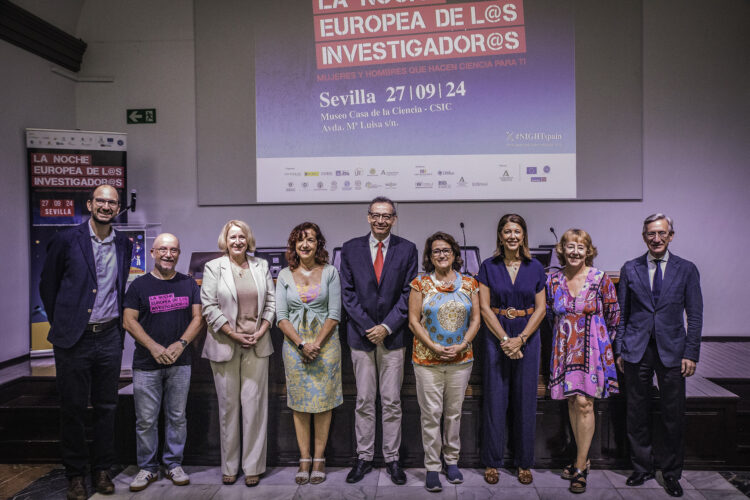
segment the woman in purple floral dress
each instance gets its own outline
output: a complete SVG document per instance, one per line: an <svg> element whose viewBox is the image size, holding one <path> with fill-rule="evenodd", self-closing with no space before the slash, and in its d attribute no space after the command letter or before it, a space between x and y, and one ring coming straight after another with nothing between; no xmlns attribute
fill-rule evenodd
<svg viewBox="0 0 750 500"><path fill-rule="evenodd" d="M606 398L611 394L619 392L612 345L620 315L615 288L606 273L592 266L597 252L588 233L580 229L570 229L564 233L556 248L559 260L565 266L559 271L548 276L547 284L547 298L548 308L554 318L554 341L551 361L550 390L552 399L567 399L570 421L577 448L577 454L575 462L564 468L561 477L571 481L570 492L584 493L590 464L587 458L595 426L593 399Z"/></svg>

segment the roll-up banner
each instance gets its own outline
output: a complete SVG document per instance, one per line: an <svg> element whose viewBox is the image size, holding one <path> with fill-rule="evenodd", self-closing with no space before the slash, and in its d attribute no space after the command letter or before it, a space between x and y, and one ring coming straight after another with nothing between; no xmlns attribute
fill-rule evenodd
<svg viewBox="0 0 750 500"><path fill-rule="evenodd" d="M89 193L99 185L108 184L118 189L122 210L127 204L126 191L127 187L126 164L127 137L124 133L37 129L26 129L27 162L29 175L30 226L30 298L31 354L38 354L53 348L46 338L50 326L39 293L39 281L46 254L47 245L55 233L88 220L89 216L86 204ZM127 222L127 211L117 219L118 224Z"/></svg>

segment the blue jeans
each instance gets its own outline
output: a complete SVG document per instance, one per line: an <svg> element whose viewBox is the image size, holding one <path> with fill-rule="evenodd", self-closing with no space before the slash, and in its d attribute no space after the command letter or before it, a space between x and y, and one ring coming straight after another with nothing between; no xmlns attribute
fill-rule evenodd
<svg viewBox="0 0 750 500"><path fill-rule="evenodd" d="M162 460L168 470L181 465L187 433L185 410L190 383L191 369L190 365L183 365L154 370L133 370L134 400L136 417L137 461L139 467L154 473L158 472L158 464L157 450L159 441L158 428L160 409L164 400L165 436Z"/></svg>

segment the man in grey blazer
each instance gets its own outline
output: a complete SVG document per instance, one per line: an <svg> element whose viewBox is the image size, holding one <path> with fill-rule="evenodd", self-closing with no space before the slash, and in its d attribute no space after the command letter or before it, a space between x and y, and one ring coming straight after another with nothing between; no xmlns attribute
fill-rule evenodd
<svg viewBox="0 0 750 500"><path fill-rule="evenodd" d="M357 483L371 470L374 453L376 418L375 405L378 389L381 397L383 435L382 446L386 469L395 485L405 484L406 476L399 464L399 450L401 439L401 402L400 398L406 343L412 339L407 325L408 301L411 280L417 275L417 251L414 244L390 233L398 217L393 202L386 197L377 197L369 204L368 217L371 231L367 235L349 240L342 247L341 275L342 301L348 316L347 329L347 341L350 347L357 389L357 399L355 413L355 431L357 443L357 461L345 480L350 483Z"/></svg>
<svg viewBox="0 0 750 500"><path fill-rule="evenodd" d="M668 247L674 236L673 220L660 212L645 218L642 237L649 251L645 254L624 264L621 270L618 290L621 318L614 344L617 368L624 373L627 402L627 432L634 471L625 482L629 486L637 486L654 477L655 468L652 444L652 434L649 424L651 388L654 372L658 380L663 440L665 448L661 465L665 490L669 495L678 497L684 494L679 483L683 465L685 397L685 378L694 374L700 351L703 306L698 269L694 264L669 252ZM687 316L687 330L683 317Z"/></svg>

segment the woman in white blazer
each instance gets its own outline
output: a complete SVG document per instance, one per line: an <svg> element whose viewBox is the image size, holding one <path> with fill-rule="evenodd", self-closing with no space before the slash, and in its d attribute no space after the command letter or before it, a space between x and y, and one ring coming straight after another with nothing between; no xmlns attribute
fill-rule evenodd
<svg viewBox="0 0 750 500"><path fill-rule="evenodd" d="M222 477L223 484L234 484L241 464L247 486L256 486L266 467L267 410L268 404L268 361L273 349L269 331L274 319L275 305L275 290L267 261L249 255L255 248L255 241L249 226L244 221L230 220L224 226L219 236L218 247L226 254L205 264L201 291L202 309L208 328L202 356L210 360L219 404ZM240 425L242 425L242 440L240 443Z"/></svg>

